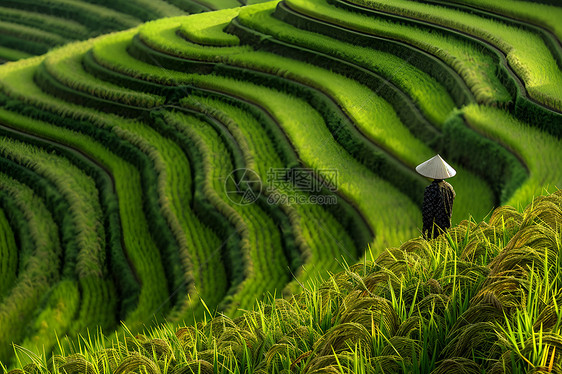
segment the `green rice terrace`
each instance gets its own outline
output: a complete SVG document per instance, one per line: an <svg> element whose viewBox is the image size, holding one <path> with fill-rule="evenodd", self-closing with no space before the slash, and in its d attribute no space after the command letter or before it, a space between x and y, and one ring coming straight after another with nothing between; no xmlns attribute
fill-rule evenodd
<svg viewBox="0 0 562 374"><path fill-rule="evenodd" d="M243 373L562 373L562 108L562 5L556 1L486 0L418 1L396 0L112 0L3 0L0 4L0 114L0 370L12 374ZM450 181L456 192L451 229L432 240L421 237L423 192L430 181L416 172L415 166L437 154L442 155L458 172Z"/></svg>

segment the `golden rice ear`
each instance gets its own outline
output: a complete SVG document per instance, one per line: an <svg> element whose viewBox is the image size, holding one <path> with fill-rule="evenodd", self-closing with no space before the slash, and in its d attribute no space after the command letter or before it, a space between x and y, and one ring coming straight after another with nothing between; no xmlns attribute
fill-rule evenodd
<svg viewBox="0 0 562 374"><path fill-rule="evenodd" d="M348 361L345 354L333 354L319 356L315 356L309 363L305 369L303 373L310 374L340 374L339 365L345 367Z"/></svg>
<svg viewBox="0 0 562 374"><path fill-rule="evenodd" d="M420 257L424 257L432 253L433 249L428 241L422 238L415 238L408 241L401 245L400 249L405 252L411 253L411 252L419 254Z"/></svg>
<svg viewBox="0 0 562 374"><path fill-rule="evenodd" d="M494 299L493 302L498 303L506 310L506 313L510 313L512 309L518 308L522 308L522 300L524 300L527 290L525 289L526 283L525 279L518 278L506 273L501 273L488 276L483 286L477 294L472 298L471 303L482 303Z"/></svg>
<svg viewBox="0 0 562 374"><path fill-rule="evenodd" d="M495 226L501 229L519 228L523 221L523 215L514 208L510 206L503 206L495 209L490 218L489 223L490 225Z"/></svg>
<svg viewBox="0 0 562 374"><path fill-rule="evenodd" d="M14 369L13 369L7 372L7 374L26 374L24 370L20 369L16 369L18 368Z"/></svg>
<svg viewBox="0 0 562 374"><path fill-rule="evenodd" d="M142 343L148 340L144 335L140 334L133 337L126 337L125 342L126 347L127 351L134 351L141 352L141 354L145 354L146 353Z"/></svg>
<svg viewBox="0 0 562 374"><path fill-rule="evenodd" d="M386 356L390 355L397 354L408 362L412 363L413 359L413 355L416 355L416 359L418 362L422 351L422 347L419 341L405 337L401 336L395 336L390 338L387 345L382 349L381 355Z"/></svg>
<svg viewBox="0 0 562 374"><path fill-rule="evenodd" d="M67 357L65 363L60 366L59 370L61 373L72 374L96 374L96 370L94 366L91 362L87 361L83 355L79 354L74 354Z"/></svg>
<svg viewBox="0 0 562 374"><path fill-rule="evenodd" d="M558 321L558 314L557 307L553 304L549 304L543 306L538 315L534 324L533 323L533 328L537 331L542 328L543 330L547 330L555 327Z"/></svg>
<svg viewBox="0 0 562 374"><path fill-rule="evenodd" d="M158 360L163 359L175 359L174 354L170 345L166 340L160 339L152 339L142 343L143 348L145 349L146 353L149 357L153 357L155 355Z"/></svg>
<svg viewBox="0 0 562 374"><path fill-rule="evenodd" d="M479 365L472 360L466 358L460 357L456 357L442 360L437 367L430 373L433 374L480 374L482 371Z"/></svg>
<svg viewBox="0 0 562 374"><path fill-rule="evenodd" d="M224 331L228 327L232 328L236 328L237 326L236 324L231 318L224 315L220 315L215 317L204 326L201 329L202 334L206 336L220 336Z"/></svg>
<svg viewBox="0 0 562 374"><path fill-rule="evenodd" d="M40 374L41 372L41 368L37 365L34 363L28 363L30 364L26 364L23 368L23 372L26 374Z"/></svg>
<svg viewBox="0 0 562 374"><path fill-rule="evenodd" d="M298 357L304 353L298 348L296 344L285 342L281 342L279 343L273 344L265 354L265 359L258 365L257 370L263 370L264 373L269 373L273 372L273 367L279 365L281 357Z"/></svg>
<svg viewBox="0 0 562 374"><path fill-rule="evenodd" d="M424 284L430 288L430 293L437 294L442 294L443 292L443 288L439 282L435 279L431 278Z"/></svg>
<svg viewBox="0 0 562 374"><path fill-rule="evenodd" d="M369 356L371 354L372 342L371 334L363 325L358 323L349 322L339 324L331 328L317 343L315 349L316 355L321 356L326 356L341 352L348 349L350 345L353 346L357 344L360 344L362 348L366 349Z"/></svg>
<svg viewBox="0 0 562 374"><path fill-rule="evenodd" d="M401 336L410 338L415 339L421 339L421 328L423 324L427 323L426 319L418 315L413 315L401 323L396 332L395 336Z"/></svg>
<svg viewBox="0 0 562 374"><path fill-rule="evenodd" d="M103 349L97 357L97 361L96 365L100 374L109 372L112 373L115 371L121 358L119 351L113 348Z"/></svg>
<svg viewBox="0 0 562 374"><path fill-rule="evenodd" d="M212 364L207 361L203 360L197 360L181 366L177 366L172 370L170 374L214 374L214 368Z"/></svg>
<svg viewBox="0 0 562 374"><path fill-rule="evenodd" d="M339 323L357 323L362 325L369 331L374 323L382 329L386 336L393 336L398 328L399 322L399 318L389 300L378 296L361 296L361 291L353 291L343 300L341 309L338 317Z"/></svg>
<svg viewBox="0 0 562 374"><path fill-rule="evenodd" d="M161 374L159 366L152 360L147 357L142 355L137 352L130 352L129 356L123 359L113 374L123 374L140 372L141 371L147 374Z"/></svg>
<svg viewBox="0 0 562 374"><path fill-rule="evenodd" d="M66 362L66 361L65 357L58 354L53 354L47 361L47 370L52 373L55 373L56 370ZM103 372L104 371L100 372L103 373Z"/></svg>
<svg viewBox="0 0 562 374"><path fill-rule="evenodd" d="M447 339L448 343L440 353L441 357L445 357L449 359L464 358L473 357L474 354L483 353L487 354L497 340L497 336L495 330L497 327L495 323L488 321L480 321L462 325L450 332Z"/></svg>
<svg viewBox="0 0 562 374"><path fill-rule="evenodd" d="M373 357L369 359L369 363L373 369L372 372L384 374L398 373L401 372L401 368L400 364L404 362L403 358L395 354L394 355L378 356Z"/></svg>
<svg viewBox="0 0 562 374"><path fill-rule="evenodd" d="M386 289L389 283L390 282L393 287L397 287L399 284L399 279L394 273L386 269L382 269L372 274L371 274L364 278L364 283L367 290L373 294L376 294L380 291Z"/></svg>
<svg viewBox="0 0 562 374"><path fill-rule="evenodd" d="M491 258L495 257L502 249L496 244L484 238L475 238L466 245L461 253L460 258L465 261L469 261L473 262L480 257L487 256Z"/></svg>
<svg viewBox="0 0 562 374"><path fill-rule="evenodd" d="M547 225L553 230L560 232L562 231L562 225L559 223L562 222L562 208L551 200L543 199L535 199L533 204L525 210L524 215L525 217L522 226L529 226L535 223L541 225Z"/></svg>

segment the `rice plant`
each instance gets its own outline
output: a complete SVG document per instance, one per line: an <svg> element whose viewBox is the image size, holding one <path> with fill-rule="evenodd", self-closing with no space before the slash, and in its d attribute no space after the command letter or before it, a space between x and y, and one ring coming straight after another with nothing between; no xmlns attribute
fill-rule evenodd
<svg viewBox="0 0 562 374"><path fill-rule="evenodd" d="M178 326L165 325L135 336L125 330L118 336L109 339L101 334L83 336L60 356L33 356L26 369L46 373L54 373L73 366L104 373L143 369L154 373L181 370L189 372L221 373L240 372L267 373L297 372L302 373L402 373L489 372L494 373L559 372L561 367L560 344L560 268L562 193L558 192L539 197L521 213L508 206L498 208L487 222L465 221L434 240L413 239L396 248L389 248L372 261L367 261L348 267L324 283L311 283L302 294L286 299L265 299L243 315L233 319L223 315L214 315L194 325ZM19 349L17 355L22 364L29 354ZM470 257L478 246L483 246L477 257Z"/></svg>
<svg viewBox="0 0 562 374"><path fill-rule="evenodd" d="M40 197L27 186L4 174L0 174L0 189L11 197L24 214L25 218L29 223L31 240L34 246L33 252L21 266L16 279L8 294L4 295L0 309L0 328L3 333L0 342L0 358L5 361L10 355L12 341L20 341L24 336L25 324L18 322L22 320L28 322L32 320L34 309L50 286L61 277L58 272L62 250L58 230L51 214Z"/></svg>
<svg viewBox="0 0 562 374"><path fill-rule="evenodd" d="M463 114L468 124L489 137L504 144L520 157L530 172L529 178L524 183L515 193L507 203L514 206L525 206L536 196L540 195L546 189L552 190L562 185L562 177L558 168L551 166L562 164L562 158L560 151L561 141L548 134L519 121L508 114L498 109L484 106L471 105L463 108ZM550 181L546 186L543 181Z"/></svg>
<svg viewBox="0 0 562 374"><path fill-rule="evenodd" d="M530 96L545 105L558 111L562 110L562 74L553 55L539 35L494 19L489 19L458 10L434 5L416 3L400 0L382 3L369 0L357 0L358 4L440 24L460 30L479 37L496 46L504 52L511 67L523 80Z"/></svg>
<svg viewBox="0 0 562 374"><path fill-rule="evenodd" d="M239 14L239 8L225 10L214 12L212 18L204 15L205 14L193 15L188 19L191 21L182 23L180 27L179 32L182 36L192 42L200 44L218 46L234 46L239 44L239 39L234 35L226 33L223 31L231 20Z"/></svg>
<svg viewBox="0 0 562 374"><path fill-rule="evenodd" d="M0 301L11 287L16 278L18 257L17 251L18 251L13 231L3 209L0 209Z"/></svg>
<svg viewBox="0 0 562 374"><path fill-rule="evenodd" d="M159 96L140 92L131 91L109 83L102 81L87 73L84 69L82 63L83 54L92 47L92 43L86 42L80 42L71 46L67 46L55 53L51 54L45 60L43 64L47 73L51 75L59 82L71 89L79 91L92 96L97 97L114 102L145 108L150 108L164 104L164 98ZM70 102L72 99L72 93L68 93ZM103 107L103 103L99 103L98 106Z"/></svg>
<svg viewBox="0 0 562 374"><path fill-rule="evenodd" d="M484 9L489 10L518 19L526 21L546 28L550 30L556 35L559 40L562 39L562 27L558 21L562 16L562 12L559 7L551 5L539 3L529 3L531 2L520 3L513 0L504 0L500 2L492 3L486 2L482 0L460 0L458 2Z"/></svg>
<svg viewBox="0 0 562 374"><path fill-rule="evenodd" d="M496 75L491 57L484 54L475 46L453 35L433 30L417 28L407 25L357 13L346 12L324 1L311 1L287 0L287 5L291 8L303 13L346 28L370 34L408 42L442 59L459 74L470 88L478 102L487 104L496 103L499 107L513 100Z"/></svg>
<svg viewBox="0 0 562 374"><path fill-rule="evenodd" d="M389 53L365 47L357 46L342 42L323 34L304 31L272 17L272 13L275 8L275 3L270 2L258 6L245 8L240 11L239 21L243 24L266 34L287 42L334 56L357 64L377 73L394 82L408 94L432 123L438 126L442 123L454 106L451 98L444 88L428 75L409 64L402 59Z"/></svg>

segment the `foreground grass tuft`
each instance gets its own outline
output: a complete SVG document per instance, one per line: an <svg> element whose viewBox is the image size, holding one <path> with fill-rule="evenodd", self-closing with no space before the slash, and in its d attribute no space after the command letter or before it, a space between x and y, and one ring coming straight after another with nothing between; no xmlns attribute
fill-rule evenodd
<svg viewBox="0 0 562 374"><path fill-rule="evenodd" d="M496 209L487 223L466 220L434 240L412 239L398 248L389 248L375 259L351 266L322 284L311 283L289 300L272 298L233 320L220 314L192 326L164 325L140 335L124 334L116 338L84 336L66 346L61 340L60 353L49 358L37 356L16 347L19 368L11 370L9 374L38 373L123 373L134 372L155 374L178 373L465 373L562 373L562 314L560 310L562 299L561 259L562 239L562 190L552 194L538 197L521 213L508 206Z"/></svg>

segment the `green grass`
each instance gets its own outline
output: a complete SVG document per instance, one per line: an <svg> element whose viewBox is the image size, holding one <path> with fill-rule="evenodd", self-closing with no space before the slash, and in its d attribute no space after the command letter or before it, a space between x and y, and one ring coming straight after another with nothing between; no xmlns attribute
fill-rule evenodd
<svg viewBox="0 0 562 374"><path fill-rule="evenodd" d="M440 24L460 30L484 39L490 43L495 45L504 52L511 67L523 80L530 96L545 105L558 111L562 111L562 73L550 51L539 35L504 23L470 14L462 11L439 6L398 0L387 1L383 3L369 0L355 0L358 4Z"/></svg>
<svg viewBox="0 0 562 374"><path fill-rule="evenodd" d="M16 244L14 233L3 210L0 208L0 301L8 290L12 287L17 275L18 253L18 248Z"/></svg>
<svg viewBox="0 0 562 374"><path fill-rule="evenodd" d="M401 157L415 167L415 158L424 159L431 157L431 151L410 135L399 122L391 110L396 126L386 126L387 133L382 132L384 128L376 127L373 119L371 105L367 107L354 105L352 100L345 97L341 90L345 88L347 94L351 93L364 103L366 95L371 103L377 103L387 110L381 113L387 113L390 108L386 102L368 94L365 88L335 74L294 61L289 62L282 58L276 58L274 62L284 64L283 69L277 71L269 66L266 70L280 74L290 74L289 77L303 81L309 84L314 80L310 77L304 77L304 73L290 73L296 66L303 71L308 69L318 76L317 81L327 82L326 75L330 75L330 80L334 83L323 83L323 90L340 97L347 110L358 122L369 135L377 134L376 139L385 143L394 141L391 146L386 147L395 154L400 154L396 148L411 152L404 147L403 140L408 139L423 151L418 153L414 158L410 155ZM105 66L120 70L129 75L136 76L169 84L170 80L178 84L194 83L195 76L173 72L171 76L161 70L151 65L137 61L125 55L124 48L127 44L128 34L118 45L108 43L94 48L95 59ZM471 212L475 217L482 218L490 211L492 204L491 192L483 182L467 171L459 174L454 184L459 196L454 211L456 223ZM207 53L204 47L199 46L195 47L174 37L173 27L167 33L171 39L161 37L157 39L151 47L161 50L165 50L176 55L191 58L202 56ZM219 59L225 62L231 60L237 64L250 64L261 69L268 65L257 59L247 58L241 53L226 57L211 55L213 59ZM255 52L247 55L262 58L267 62L273 63L273 55ZM477 195L484 197L476 201L469 198L477 190ZM396 139L401 139L400 144L396 143ZM198 49L194 52L190 53L194 47ZM387 125L385 121L376 122L379 123ZM229 53L235 50L228 47ZM353 86L358 94L351 90ZM155 43L165 43L163 46ZM218 48L208 48L213 51ZM244 8L244 12L251 8ZM481 204L477 208L474 204Z"/></svg>
<svg viewBox="0 0 562 374"><path fill-rule="evenodd" d="M185 23L190 24L191 17L174 17L150 22L143 25L139 28L138 35L142 42L155 50L175 56L198 60L219 60L230 54L234 54L252 50L251 46L243 46L203 47L198 44L192 43L179 36L176 31ZM226 10L218 11L217 20L221 20L231 18L236 15L236 11ZM208 29L209 25L206 21L190 27L191 31L200 30L202 31ZM196 17L201 17L201 15L196 15Z"/></svg>
<svg viewBox="0 0 562 374"><path fill-rule="evenodd" d="M370 34L407 42L443 60L457 72L468 85L478 102L487 104L492 103L502 104L511 101L511 97L499 80L495 73L494 62L490 57L485 55L473 45L450 34L437 31L430 32L426 30L357 13L346 12L339 8L333 6L322 0L307 1L295 0L288 0L286 4L291 8L303 13L343 27Z"/></svg>
<svg viewBox="0 0 562 374"><path fill-rule="evenodd" d="M408 94L430 121L437 125L443 123L449 113L454 107L453 101L444 88L432 78L401 59L389 53L352 45L337 40L321 34L300 30L281 21L271 16L275 8L275 3L266 3L258 7L246 8L241 10L239 18L244 25L281 40L308 48L359 64L359 65L377 73L394 82Z"/></svg>
<svg viewBox="0 0 562 374"><path fill-rule="evenodd" d="M198 4L199 3L210 8L214 10L229 8L233 8L240 7L242 4L237 0L198 0Z"/></svg>
<svg viewBox="0 0 562 374"><path fill-rule="evenodd" d="M97 42L92 49L93 57L98 64L111 70L125 75L134 77L140 80L145 80L150 82L154 82L169 86L188 83L185 73L181 72L163 69L159 67L136 59L127 53L127 48L130 43L132 38L136 33L135 28L127 31L118 33L105 37Z"/></svg>
<svg viewBox="0 0 562 374"><path fill-rule="evenodd" d="M266 293L273 293L276 289L280 289L288 282L287 261L284 256L280 232L271 218L256 204L239 205L232 201L226 193L225 188L229 174L235 169L229 152L217 133L209 124L196 119L178 114L171 114L166 116L168 121L172 122L178 130L191 138L202 157L205 178L203 189L211 202L219 212L229 219L236 228L241 237L241 253L244 265L244 279L237 289L228 308L230 314L236 312L238 308L247 309ZM236 188L230 183L228 188Z"/></svg>
<svg viewBox="0 0 562 374"><path fill-rule="evenodd" d="M66 159L40 150L28 144L5 138L1 140L3 145L0 155L14 161L50 181L68 202L73 220L72 224L75 228L76 236L72 239L76 242L79 252L76 262L76 273L78 277L93 275L102 276L105 259L105 231L102 221L102 211L98 199L98 192L92 179L88 177Z"/></svg>
<svg viewBox="0 0 562 374"><path fill-rule="evenodd" d="M36 306L52 284L60 277L58 271L60 263L59 257L62 253L56 224L44 203L30 188L4 174L0 173L0 189L13 199L29 223L31 240L34 244L34 251L20 267L21 271L17 275L16 281L8 294L4 296L0 305L0 328L3 333L0 337L0 357L4 360L11 355L12 349L10 345L12 341L21 341L24 335L26 323L30 321Z"/></svg>
<svg viewBox="0 0 562 374"><path fill-rule="evenodd" d="M290 166L283 162L274 142L268 135L267 131L259 120L246 111L220 100L193 94L183 104L196 109L225 123L243 152L246 167L256 172L262 182L266 185L262 192L265 196L274 197L276 193L294 198L310 198L306 192L286 183L268 184L268 176L272 169L284 170ZM329 222L331 232L341 232L342 229L322 207L312 204L280 204L279 206L289 218L306 270L300 269L295 274L299 282L306 284L310 280L324 277L327 272L337 272L341 270L340 264L333 260L340 255L341 248L328 236L321 234L313 234L314 228L300 224L304 222ZM294 291L298 285L296 279L284 289Z"/></svg>
<svg viewBox="0 0 562 374"><path fill-rule="evenodd" d="M49 138L58 140L64 144L70 142L109 169L115 178L117 195L119 196L119 209L126 252L143 284L137 309L129 315L128 321L151 321L153 312L166 300L167 288L159 252L151 236L142 208L142 195L139 172L133 166L118 158L101 144L94 142L86 136L80 136L76 139L77 134L58 128L53 132L51 128L43 129L38 121L30 121L26 117L4 111L1 117L18 129L31 127L33 131L41 133L47 130ZM27 94L32 95L34 101L39 105L52 108L60 113L79 113L83 111L89 112L93 116L101 116L98 112L92 111L70 104L65 104L45 94L32 84L33 69L25 69L10 77L17 78L17 82L12 88L12 94L25 98ZM116 118L103 117L99 118L109 127ZM4 88L16 82L4 79L3 83ZM26 60L26 63L37 64L38 60ZM69 133L74 136L65 138ZM26 94L21 93L22 88Z"/></svg>
<svg viewBox="0 0 562 374"><path fill-rule="evenodd" d="M41 281L19 270L4 292L9 303L0 305L0 324L20 346L18 356L25 365L25 349L46 354L37 363L44 367L51 347L66 357L56 357L59 372L120 372L137 369L140 363L153 373L215 367L215 372L438 372L470 368L475 372L502 372L502 365L511 366L513 373L529 371L531 366L558 366L561 358L537 339L553 346L559 343L558 295L559 291L560 193L543 198L521 213L503 207L484 223L465 221L431 243L419 237L421 214L415 203L348 148L356 143L339 138L334 123L357 128L371 142L410 169L436 152L412 135L390 104L361 82L302 61L258 50L223 31L233 17L262 34L262 41L275 38L349 61L392 79L438 129L450 116L462 114L468 126L513 151L528 167L530 177L509 201L516 205L526 204L549 183L560 186L558 140L517 121L499 108L471 105L457 110L443 86L397 57L292 27L271 16L276 2L264 5L154 21L127 31L63 47L45 56L0 67L0 121L8 127L72 148L57 156L6 138L0 153L51 181L51 189L68 200L67 224L56 227L61 215L54 211L54 220L38 198L4 174L0 178L0 245L13 232L15 239L28 228L30 244L43 239L41 250L52 244L50 260L64 259L69 229L79 246L76 281L56 278L66 271L62 263L38 294L26 287ZM315 204L234 205L223 190L226 175L241 165L255 170L264 182L270 168L310 167L319 178L331 177L327 170L338 170L336 197L349 203L334 208ZM458 175L450 181L457 191L453 222L475 215L478 220L491 210L493 198L490 187L457 164ZM324 14L327 21L363 32L392 37L385 23L341 11L324 3L293 0L288 3L304 13ZM123 250L122 266L138 303L118 313L120 284L108 278L106 251L115 229L106 215L120 220ZM449 49L443 56L463 58L457 70L468 69L470 48L449 35L436 35L434 40ZM110 350L96 353L105 338L93 342L85 329L114 329L120 318L126 323L110 339L124 339ZM478 67L472 88L493 86L480 55L474 57ZM275 295L302 292L291 298L257 304L256 309L232 320L268 292ZM116 108L120 104L159 110L126 120ZM401 27L392 38L422 42L424 35L419 29ZM152 58L179 66L188 59L193 70L176 71L147 63ZM239 233L239 248L221 244L230 228ZM309 197L294 185L283 185L272 192ZM501 101L501 93L485 93L479 101L495 105ZM22 240L22 261L31 261L37 256ZM196 75L197 66L209 66L216 62L216 74ZM375 233L366 254L362 248L367 226ZM196 318L202 322L176 331L177 321ZM84 106L70 103L82 92L93 99ZM202 116L165 111L182 105ZM167 329L140 330L168 318ZM244 263L243 274L231 274L228 265ZM26 318L26 327L16 326L18 313ZM359 218L365 219L365 228L350 227ZM318 283L329 271L336 274L326 283ZM58 341L51 331L72 336ZM210 319L217 309L229 315ZM532 329L538 319L543 321L543 330ZM48 0L56 8L69 2ZM83 173L70 162L88 166Z"/></svg>
<svg viewBox="0 0 562 374"><path fill-rule="evenodd" d="M4 47L0 47L0 58L9 61L15 61L21 59L27 58L31 56L29 53L10 48Z"/></svg>
<svg viewBox="0 0 562 374"><path fill-rule="evenodd" d="M85 38L90 34L87 28L79 23L68 19L64 19L50 15L27 11L20 9L15 9L4 7L0 7L0 20L36 28L42 30L57 34L71 39L81 38Z"/></svg>
<svg viewBox="0 0 562 374"><path fill-rule="evenodd" d="M515 193L507 203L516 206L526 206L534 197L543 193L545 188L551 190L562 187L562 174L559 168L552 165L562 165L562 156L560 152L562 141L527 124L521 122L499 109L483 106L471 105L462 109L463 115L470 126L494 140L503 143L512 151L519 156L529 170L529 177Z"/></svg>
<svg viewBox="0 0 562 374"><path fill-rule="evenodd" d="M90 290L80 290L78 282L71 279L63 279L55 284L46 292L47 296L41 304L41 308L36 308L36 318L26 327L27 333L25 339L21 342L14 340L23 348L34 352L51 351L57 344L57 336L63 336L71 331L76 325L75 317L81 312L91 313L98 311L99 306L83 303L80 291L94 291L94 295L99 293L100 289ZM108 299L98 299L96 303L104 305L115 305L114 300ZM92 294L86 293L83 296L84 300L90 298ZM92 308L84 311L85 306ZM83 325L83 319L77 325ZM78 333L87 331L78 329ZM107 313L107 310L102 310L103 314ZM99 287L99 283L95 285Z"/></svg>
<svg viewBox="0 0 562 374"><path fill-rule="evenodd" d="M64 44L70 41L70 40L48 31L40 30L20 24L2 21L0 21L0 33L17 37L21 39L37 42L45 45L51 47Z"/></svg>
<svg viewBox="0 0 562 374"><path fill-rule="evenodd" d="M84 327L94 328L98 325L109 326L114 325L115 306L116 302L113 282L107 278L106 243L102 212L98 198L98 192L92 180L64 158L38 149L24 143L3 139L2 156L13 160L31 170L52 183L68 203L71 220L64 229L73 226L75 235L71 240L74 244L62 243L66 259L71 258L72 263L66 264L61 272L73 281L68 286L78 294L78 285L76 278L80 283L80 295L82 300L77 317L68 311L73 309L72 304L65 305L60 308L53 307L63 321L59 323L45 325L43 318L50 319L41 315L28 335L30 341L37 342L38 346L50 350L56 343L52 335L55 325L58 333L62 334L67 332L62 326L68 328L71 324L75 332L83 331ZM90 283L90 287L84 288L84 283ZM89 298L95 302L88 303Z"/></svg>
<svg viewBox="0 0 562 374"><path fill-rule="evenodd" d="M123 122L116 131L125 139L134 144L147 154L154 164L159 177L157 188L161 210L176 239L180 246L180 253L183 261L184 281L190 286L189 293L204 298L210 307L215 307L220 300L225 289L224 268L220 261L220 257L216 257L215 251L221 247L223 238L214 233L197 218L198 213L189 208L193 205L192 187L194 183L189 159L180 146L172 139L163 137L149 126L131 122ZM196 297L192 296L193 300L186 300L188 309L183 311L183 315L189 315L196 307L200 308L199 301ZM188 295L179 295L183 299Z"/></svg>
<svg viewBox="0 0 562 374"><path fill-rule="evenodd" d="M337 168L339 181L338 192L352 201L360 210L376 233L374 245L377 250L390 243L399 243L401 238L413 233L418 209L404 196L388 183L380 179L355 160L336 143L319 114L303 100L286 94L247 82L216 76L194 76L194 85L204 88L225 92L257 104L267 110L275 119L287 135L294 148L307 166L320 171ZM394 201L401 201L400 205L394 206ZM367 191L378 191L372 195ZM307 123L305 128L302 124Z"/></svg>
<svg viewBox="0 0 562 374"><path fill-rule="evenodd" d="M562 9L555 6L529 1L503 0L491 3L483 0L455 0L457 2L469 5L499 13L503 15L511 17L539 25L548 29L554 33L559 40L562 40L562 26L559 21L562 16Z"/></svg>
<svg viewBox="0 0 562 374"><path fill-rule="evenodd" d="M84 53L90 49L93 43L91 42L79 42L63 48L45 58L43 63L47 72L53 76L57 81L72 89L107 100L128 105L136 106L144 108L150 108L162 105L165 98L155 95L132 91L100 80L86 72L82 64L82 60Z"/></svg>
<svg viewBox="0 0 562 374"><path fill-rule="evenodd" d="M238 38L234 35L225 33L223 30L231 19L237 16L239 12L239 8L234 8L218 12L214 12L212 17L202 14L194 15L190 16L189 21L181 24L179 31L183 37L195 43L208 45L225 46L234 46L239 44Z"/></svg>
<svg viewBox="0 0 562 374"><path fill-rule="evenodd" d="M407 241L398 248L389 248L372 260L354 265L323 283L310 284L304 292L289 299L270 299L256 304L254 309L235 319L220 314L194 325L178 326L165 325L141 335L123 334L110 340L101 335L85 336L54 361L44 356L31 357L34 361L26 367L45 374L81 367L97 368L102 373L145 368L156 371L159 365L169 372L182 369L194 372L230 373L235 372L271 373L294 372L372 373L414 373L479 372L523 374L533 371L556 372L562 368L562 357L558 349L562 319L560 313L560 250L562 243L562 192L539 197L521 213L509 206L498 208L487 222L464 221L444 235L430 241L418 238ZM22 350L17 354L23 363L31 361Z"/></svg>

